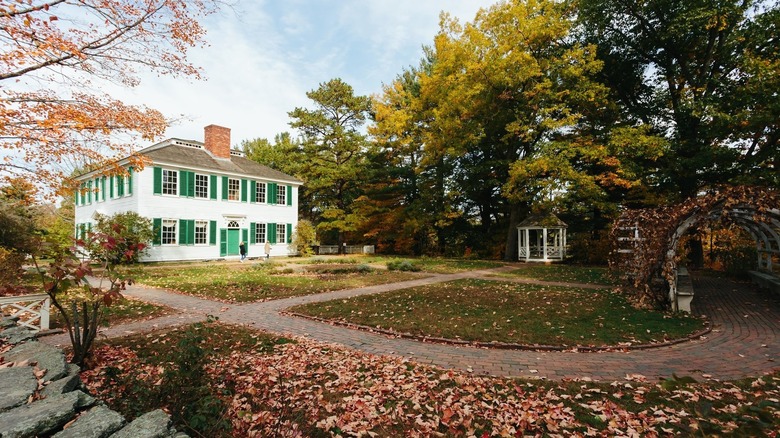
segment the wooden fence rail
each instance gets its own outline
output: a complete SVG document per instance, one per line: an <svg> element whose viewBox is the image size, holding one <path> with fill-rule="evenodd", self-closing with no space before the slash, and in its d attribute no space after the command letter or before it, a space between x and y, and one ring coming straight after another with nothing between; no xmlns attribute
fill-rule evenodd
<svg viewBox="0 0 780 438"><path fill-rule="evenodd" d="M0 297L0 311L4 315L12 317L18 317L18 324L29 328L36 331L45 330L49 330L50 316L50 308L51 302L49 296L45 294L36 294L32 295L28 295L4 297Z"/></svg>

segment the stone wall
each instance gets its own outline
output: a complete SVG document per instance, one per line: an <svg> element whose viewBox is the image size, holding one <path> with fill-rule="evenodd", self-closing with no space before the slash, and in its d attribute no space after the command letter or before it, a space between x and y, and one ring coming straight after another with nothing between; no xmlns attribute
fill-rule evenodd
<svg viewBox="0 0 780 438"><path fill-rule="evenodd" d="M143 415L129 423L118 413L108 408L100 401L87 394L79 375L80 367L67 363L64 352L60 349L38 342L33 331L17 325L13 319L1 318L0 323L0 438L51 436L59 438L81 437L148 438L187 438L186 434L177 431L172 427L170 417L160 409Z"/></svg>

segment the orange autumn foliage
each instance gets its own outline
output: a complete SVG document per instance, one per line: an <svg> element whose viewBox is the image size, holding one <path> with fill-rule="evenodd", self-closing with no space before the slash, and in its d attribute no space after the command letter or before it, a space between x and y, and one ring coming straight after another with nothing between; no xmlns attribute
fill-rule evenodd
<svg viewBox="0 0 780 438"><path fill-rule="evenodd" d="M144 106L129 105L98 90L107 83L128 87L138 86L140 71L167 75L200 78L200 70L187 61L187 50L203 43L205 32L197 20L216 10L216 2L209 0L86 0L73 3L60 0L0 0L0 180L7 181L20 176L32 182L48 196L68 194L74 187L69 177L75 169L109 164L117 158L130 155L138 139L152 140L164 133L169 122L159 111ZM137 167L144 165L142 157L135 157L133 164ZM108 172L121 170L109 167Z"/></svg>

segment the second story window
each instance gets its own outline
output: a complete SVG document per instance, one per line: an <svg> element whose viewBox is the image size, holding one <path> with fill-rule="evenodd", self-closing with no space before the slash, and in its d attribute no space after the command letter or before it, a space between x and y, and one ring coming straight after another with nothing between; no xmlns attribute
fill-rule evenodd
<svg viewBox="0 0 780 438"><path fill-rule="evenodd" d="M265 203L266 201L266 183L261 182L257 182L256 185L256 202L259 203Z"/></svg>
<svg viewBox="0 0 780 438"><path fill-rule="evenodd" d="M172 170L162 169L162 194L169 195L177 195L177 179L178 173Z"/></svg>
<svg viewBox="0 0 780 438"><path fill-rule="evenodd" d="M285 205L286 203L286 186L281 185L277 185L277 198L276 203L280 205Z"/></svg>
<svg viewBox="0 0 780 438"><path fill-rule="evenodd" d="M231 178L228 181L228 200L232 200L236 201L240 200L240 180Z"/></svg>
<svg viewBox="0 0 780 438"><path fill-rule="evenodd" d="M208 175L195 174L195 198L209 198L209 179Z"/></svg>

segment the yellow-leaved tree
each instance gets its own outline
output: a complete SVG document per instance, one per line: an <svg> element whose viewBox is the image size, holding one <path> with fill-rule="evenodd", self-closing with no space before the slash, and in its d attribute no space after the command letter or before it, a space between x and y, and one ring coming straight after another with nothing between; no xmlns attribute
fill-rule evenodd
<svg viewBox="0 0 780 438"><path fill-rule="evenodd" d="M107 83L129 87L138 85L140 71L200 78L200 71L187 60L187 50L202 44L205 32L198 20L215 11L218 3L209 0L0 0L0 148L0 179L8 181L19 176L32 182L48 196L64 195L73 189L69 176L75 164L105 165L118 156L129 156L137 139L151 140L163 134L168 122L160 112L151 108L123 103L99 89ZM142 157L135 157L136 165L143 165Z"/></svg>

